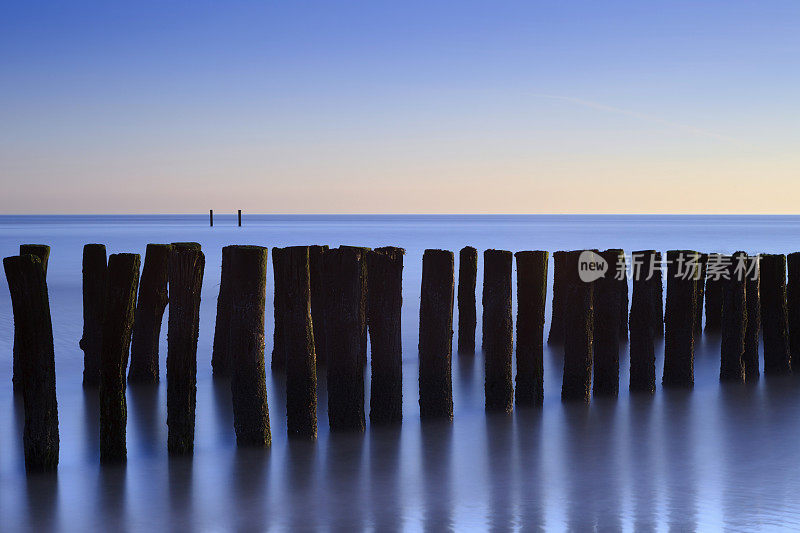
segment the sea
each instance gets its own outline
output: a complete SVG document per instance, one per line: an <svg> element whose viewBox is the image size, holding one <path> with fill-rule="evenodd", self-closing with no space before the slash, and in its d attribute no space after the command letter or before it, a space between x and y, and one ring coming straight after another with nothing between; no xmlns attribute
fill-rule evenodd
<svg viewBox="0 0 800 533"><path fill-rule="evenodd" d="M756 384L719 383L720 338L704 333L696 343L694 389L665 391L660 385L664 342L656 343L658 388L654 395L628 394L629 345L621 345L620 397L581 404L560 402L563 356L560 346L544 347L544 406L516 409L511 415L484 411L483 355L452 355L454 421L420 422L418 400L418 332L422 253L429 247L457 251L465 245L515 251L623 248L627 252L643 249L690 249L706 252L786 253L800 250L800 216L482 215L246 215L238 228L235 215L217 215L211 228L206 215L92 216L0 216L0 255L17 255L20 243L43 243L52 246L47 277L54 335L60 432L60 461L57 473L26 475L22 444L23 406L12 393L13 314L8 290L0 288L0 530L5 531L524 531L740 531L800 529L800 377L762 377ZM325 375L318 381L318 438L312 442L287 440L284 375L266 372L272 443L268 450L236 449L229 381L212 379L210 362L223 246L231 244L278 246L316 244L403 247L403 423L394 427L369 427L362 433L329 434ZM105 243L109 253L144 253L148 242L200 241L206 257L197 352L197 395L195 449L192 457L167 457L166 394L166 314L160 348L161 384L127 388L127 463L123 466L100 466L97 391L82 389L83 354L78 345L82 330L81 259L85 243ZM266 358L272 351L272 264L267 285ZM478 343L480 347L482 261L478 258ZM551 259L545 332L549 329L552 282ZM369 373L365 401L369 404Z"/></svg>

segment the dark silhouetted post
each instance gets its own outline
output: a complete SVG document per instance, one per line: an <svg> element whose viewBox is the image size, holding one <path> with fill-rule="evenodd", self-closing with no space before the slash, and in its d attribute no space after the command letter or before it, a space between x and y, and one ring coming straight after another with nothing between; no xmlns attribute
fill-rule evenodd
<svg viewBox="0 0 800 533"><path fill-rule="evenodd" d="M367 294L368 290L367 267L367 262L366 258L368 253L373 250L371 248L342 245L340 248L360 250L361 256L361 275L362 279L361 284L361 304L359 308L359 315L358 320L361 327L361 331L360 336L362 345L360 351L360 361L362 368L366 369L367 363L367 351L368 337L367 333L368 311L368 304Z"/></svg>
<svg viewBox="0 0 800 533"><path fill-rule="evenodd" d="M787 255L788 278L787 289L787 308L789 341L792 367L800 368L800 252L795 252Z"/></svg>
<svg viewBox="0 0 800 533"><path fill-rule="evenodd" d="M167 391L168 450L171 455L193 453L195 419L196 391L197 344L199 327L199 311L205 259L198 243L172 243L169 266L169 282L170 310L168 320Z"/></svg>
<svg viewBox="0 0 800 533"><path fill-rule="evenodd" d="M737 252L727 259L728 263L727 275L723 287L721 350L720 380L743 382L745 378L743 357L744 353L747 317L746 312L746 281L743 270L746 266L747 256L745 252Z"/></svg>
<svg viewBox="0 0 800 533"><path fill-rule="evenodd" d="M746 382L757 381L760 375L759 362L759 336L761 332L760 289L759 256L750 256L748 259L746 277L746 308L747 318L745 338L745 347L743 357Z"/></svg>
<svg viewBox="0 0 800 533"><path fill-rule="evenodd" d="M703 329L702 316L703 318L703 308L705 292L705 282L707 275L708 254L702 252L699 257L699 276L697 284L695 307L695 318L694 329L696 337L702 333Z"/></svg>
<svg viewBox="0 0 800 533"><path fill-rule="evenodd" d="M694 383L693 367L694 361L694 335L696 290L699 273L699 252L688 250L669 250L667 254L667 303L665 315L665 352L662 385L666 387L679 387L692 388Z"/></svg>
<svg viewBox="0 0 800 533"><path fill-rule="evenodd" d="M563 343L564 339L564 311L566 294L567 274L565 264L566 256L568 252L562 251L557 251L553 253L553 262L554 272L552 308L551 313L551 323L547 342L558 344Z"/></svg>
<svg viewBox="0 0 800 533"><path fill-rule="evenodd" d="M215 326L215 331L212 350L212 372L214 377L229 377L231 372L230 334L231 308L231 276L235 273L231 270L230 261L234 246L230 245L222 248L222 257L220 285L217 303Z"/></svg>
<svg viewBox="0 0 800 533"><path fill-rule="evenodd" d="M367 254L368 277L368 298L369 318L368 323L371 351L371 375L370 418L371 424L399 423L402 419L402 346L401 323L403 258L405 252L402 248L390 247L376 248Z"/></svg>
<svg viewBox="0 0 800 533"><path fill-rule="evenodd" d="M311 290L311 308L316 358L317 367L327 364L328 357L327 334L327 305L325 299L324 255L328 249L328 246L311 245L309 249L310 284Z"/></svg>
<svg viewBox="0 0 800 533"><path fill-rule="evenodd" d="M283 336L284 332L284 327L283 322L285 315L285 279L281 276L286 271L282 264L283 259L282 248L272 247L272 257L274 284L274 293L273 297L274 315L273 348L271 360L271 367L273 371L283 371L285 367L286 356L285 345Z"/></svg>
<svg viewBox="0 0 800 533"><path fill-rule="evenodd" d="M130 346L136 305L136 298L139 276L140 258L139 254L111 254L108 261L108 274L107 301L105 309L100 367L100 385L99 390L100 412L100 459L101 463L124 462L127 456L126 435L127 409L125 391L125 374L128 352Z"/></svg>
<svg viewBox="0 0 800 533"><path fill-rule="evenodd" d="M788 318L786 298L786 256L779 254L763 254L760 260L761 321L764 346L764 374L769 375L791 374L791 362L788 332Z"/></svg>
<svg viewBox="0 0 800 533"><path fill-rule="evenodd" d="M540 406L543 402L543 342L547 285L548 251L520 251L515 254L517 267L517 314L516 331L517 335L516 356L517 370L515 388L515 401L518 406Z"/></svg>
<svg viewBox="0 0 800 533"><path fill-rule="evenodd" d="M583 282L578 277L578 263L579 251L567 252L563 265L567 270L563 286L566 292L563 310L564 314L564 362L561 397L563 401L581 400L587 403L590 399L590 391L592 372L593 329L593 283Z"/></svg>
<svg viewBox="0 0 800 533"><path fill-rule="evenodd" d="M210 219L210 227L213 227L214 222L213 217L213 210L211 210L209 211Z"/></svg>
<svg viewBox="0 0 800 533"><path fill-rule="evenodd" d="M663 338L665 329L664 312L664 271L662 261L662 256L661 252L656 252L653 265L654 273L650 278L651 288L653 295L653 313L654 325L653 323L655 337L659 338Z"/></svg>
<svg viewBox="0 0 800 533"><path fill-rule="evenodd" d="M612 272L614 278L618 286L618 290L620 298L619 309L619 338L622 342L628 340L629 325L628 324L629 302L629 293L627 275L627 265L624 251L620 249L612 249L607 252L618 252L618 263L616 266L616 272Z"/></svg>
<svg viewBox="0 0 800 533"><path fill-rule="evenodd" d="M620 309L623 299L620 280L616 279L619 272L624 272L625 266L624 252L619 249L610 249L598 254L608 263L608 271L595 282L594 293L594 321L593 342L594 350L593 371L594 375L593 396L617 396L619 389ZM627 308L624 314L627 316Z"/></svg>
<svg viewBox="0 0 800 533"><path fill-rule="evenodd" d="M147 244L145 260L142 270L131 343L131 362L127 380L132 383L157 383L159 379L159 342L164 312L168 302L168 271L171 246L167 244Z"/></svg>
<svg viewBox="0 0 800 533"><path fill-rule="evenodd" d="M720 275L721 254L713 253L707 256L705 288L705 331L711 333L718 333L721 329L723 281Z"/></svg>
<svg viewBox="0 0 800 533"><path fill-rule="evenodd" d="M20 375L25 417L23 439L26 470L30 472L57 469L59 455L58 412L57 404L53 336L46 280L42 263L38 256L27 254L22 256L6 257L3 262L12 302L17 346L20 356Z"/></svg>
<svg viewBox="0 0 800 533"><path fill-rule="evenodd" d="M427 249L423 255L423 261L420 308L419 345L419 395L420 415L422 419L445 418L453 420L452 373L451 365L452 353L454 278L454 257L451 251Z"/></svg>
<svg viewBox="0 0 800 533"><path fill-rule="evenodd" d="M329 426L332 431L365 430L364 395L364 367L366 344L364 340L366 329L365 313L366 307L366 265L364 248L340 246L325 253L324 259L328 291L326 299L330 307L328 324L330 335L328 339L329 357L327 369L328 407Z"/></svg>
<svg viewBox="0 0 800 533"><path fill-rule="evenodd" d="M83 249L82 276L83 311L83 333L79 345L84 353L83 387L90 388L99 386L100 378L100 352L102 348L102 337L103 319L107 285L107 268L106 247L101 244L86 244Z"/></svg>
<svg viewBox="0 0 800 533"><path fill-rule="evenodd" d="M242 211L243 210L239 209L237 215L238 213L238 226L241 227L242 225Z"/></svg>
<svg viewBox="0 0 800 533"><path fill-rule="evenodd" d="M27 255L33 255L39 258L46 279L48 262L50 253L50 247L46 245L36 244L23 244L19 246L20 256ZM15 331L15 338L12 350L12 359L13 357L12 368L13 371L12 378L13 389L16 394L20 391L21 381L21 372L16 339L16 328Z"/></svg>
<svg viewBox="0 0 800 533"><path fill-rule="evenodd" d="M660 253L653 250L633 251L632 263L633 291L630 314L630 391L655 393L656 383L654 341L656 325L660 328L662 324L656 313L657 298L654 288L653 277L660 277L662 273L656 267L660 262Z"/></svg>
<svg viewBox="0 0 800 533"><path fill-rule="evenodd" d="M513 345L512 286L513 254L509 251L501 250L485 250L484 255L484 276L482 302L483 307L482 322L482 331L485 377L485 410L511 412L513 408L513 372L512 367Z"/></svg>
<svg viewBox="0 0 800 533"><path fill-rule="evenodd" d="M230 246L228 250L228 262L226 266L229 270L228 287L230 298L228 302L230 315L229 324L228 351L230 358L231 387L234 423L237 445L241 447L267 447L271 445L271 437L267 399L264 349L265 339L264 331L267 264L267 248L259 246ZM295 392L288 389L287 394L291 396Z"/></svg>
<svg viewBox="0 0 800 533"><path fill-rule="evenodd" d="M478 254L474 247L468 246L460 249L459 258L458 289L457 297L458 307L458 339L457 350L459 354L466 354L470 355L475 353L476 317L476 290Z"/></svg>

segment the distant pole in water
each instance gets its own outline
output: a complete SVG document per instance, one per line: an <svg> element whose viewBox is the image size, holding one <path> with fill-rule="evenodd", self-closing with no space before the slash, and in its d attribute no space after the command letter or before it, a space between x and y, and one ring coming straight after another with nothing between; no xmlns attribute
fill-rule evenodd
<svg viewBox="0 0 800 533"><path fill-rule="evenodd" d="M475 354L476 318L476 290L478 253L474 247L467 246L460 250L459 257L458 288L457 300L458 304L458 333L457 350L459 354Z"/></svg>
<svg viewBox="0 0 800 533"><path fill-rule="evenodd" d="M513 352L512 282L513 255L509 250L484 250L484 274L482 300L483 309L482 320L482 330L485 377L485 410L512 412L514 399L512 362Z"/></svg>
<svg viewBox="0 0 800 533"><path fill-rule="evenodd" d="M230 246L228 250L228 288L230 297L228 301L230 316L229 321L228 350L231 379L230 383L231 389L236 440L239 447L268 447L272 444L267 399L264 351L264 333L267 263L267 248L259 246Z"/></svg>
<svg viewBox="0 0 800 533"><path fill-rule="evenodd" d="M562 251L557 251L553 253L553 267L554 273L552 306L551 315L551 323L547 342L550 344L560 344L564 342L564 311L567 289L567 275L565 263L566 257L568 252Z"/></svg>
<svg viewBox="0 0 800 533"><path fill-rule="evenodd" d="M168 321L167 399L168 450L170 455L193 453L195 420L196 394L197 342L198 338L200 301L205 259L199 243L172 243L169 266L169 275L170 309Z"/></svg>
<svg viewBox="0 0 800 533"><path fill-rule="evenodd" d="M657 301L652 278L656 276L660 277L660 271L654 268L660 264L660 253L654 250L634 251L632 257L632 264L633 290L630 313L630 391L655 393L656 385L655 358L654 346L656 325L661 326L661 319L657 317L655 310Z"/></svg>
<svg viewBox="0 0 800 533"><path fill-rule="evenodd" d="M310 269L310 253L308 246L291 246L283 249L284 259L282 266L285 271L282 275L286 281L285 319L283 323L286 354L286 399L287 429L289 437L312 439L317 438L317 371L313 328L312 323Z"/></svg>
<svg viewBox="0 0 800 533"><path fill-rule="evenodd" d="M744 382L745 376L743 356L745 348L745 339L747 322L746 285L746 280L741 268L745 266L747 257L745 252L738 252L729 257L730 263L727 264L727 279L724 280L723 291L721 350L720 381L727 381Z"/></svg>
<svg viewBox="0 0 800 533"><path fill-rule="evenodd" d="M667 297L665 319L665 345L664 368L661 384L666 387L679 387L692 388L694 383L694 334L696 293L699 274L699 253L691 250L669 250L667 254Z"/></svg>
<svg viewBox="0 0 800 533"><path fill-rule="evenodd" d="M764 346L764 371L766 375L772 375L791 374L791 357L789 343L786 292L786 256L779 254L763 254L760 261L761 321Z"/></svg>
<svg viewBox="0 0 800 533"><path fill-rule="evenodd" d="M19 246L20 256L27 255L33 255L39 258L46 279L48 262L50 253L50 246L39 244L23 244ZM12 359L13 357L12 368L13 372L12 377L13 392L18 393L22 382L21 373L16 340L16 327L15 329L14 343L12 349Z"/></svg>
<svg viewBox="0 0 800 533"><path fill-rule="evenodd" d="M520 251L515 254L517 269L517 311L516 332L517 336L516 353L516 362L517 368L515 388L515 401L518 406L540 406L543 402L543 342L547 286L548 251Z"/></svg>
<svg viewBox="0 0 800 533"><path fill-rule="evenodd" d="M585 282L579 279L578 264L579 251L566 252L562 265L565 271L562 288L566 292L563 304L564 324L564 362L561 397L563 402L576 400L589 402L592 371L593 331L593 295L594 283Z"/></svg>
<svg viewBox="0 0 800 533"><path fill-rule="evenodd" d="M746 285L746 307L747 319L745 337L745 347L743 357L746 382L757 381L760 375L759 364L759 336L761 332L760 289L759 255L747 257L748 263Z"/></svg>
<svg viewBox="0 0 800 533"><path fill-rule="evenodd" d="M285 289L286 281L284 278L285 269L282 263L284 259L283 254L283 248L273 247L272 252L273 278L273 301L274 315L273 348L271 358L271 367L272 371L281 371L285 370L286 356L284 337L285 303Z"/></svg>
<svg viewBox="0 0 800 533"><path fill-rule="evenodd" d="M330 431L361 431L365 430L364 389L364 367L366 344L365 340L366 328L365 316L366 278L365 249L356 247L341 246L323 254L328 290L326 300L329 306L329 358L327 366L328 412Z"/></svg>
<svg viewBox="0 0 800 533"><path fill-rule="evenodd" d="M49 302L43 264L38 256L27 254L4 258L3 263L11 297L15 326L17 346L20 353L20 376L25 417L23 439L26 471L31 472L57 469L59 455L58 412L57 402L53 336Z"/></svg>
<svg viewBox="0 0 800 533"><path fill-rule="evenodd" d="M107 284L107 262L105 244L86 244L83 249L82 273L83 321L83 333L79 345L84 354L83 388L93 388L99 386L100 380L100 352L102 348L102 333Z"/></svg>
<svg viewBox="0 0 800 533"><path fill-rule="evenodd" d="M787 289L787 302L788 324L790 350L792 366L800 369L800 252L795 252L787 255L788 278Z"/></svg>
<svg viewBox="0 0 800 533"><path fill-rule="evenodd" d="M210 227L213 227L214 223L213 209L209 211L210 221Z"/></svg>
<svg viewBox="0 0 800 533"><path fill-rule="evenodd" d="M406 250L396 247L381 247L367 253L368 304L369 314L368 323L371 351L371 373L370 420L371 424L384 424L399 423L402 419L402 337L401 322L403 257Z"/></svg>
<svg viewBox="0 0 800 533"><path fill-rule="evenodd" d="M696 307L694 329L696 338L703 332L703 325L702 321L703 313L705 290L707 272L708 254L704 253L700 253L699 266L700 270L697 284L697 288L695 302Z"/></svg>
<svg viewBox="0 0 800 533"><path fill-rule="evenodd" d="M453 419L452 374L452 340L454 281L454 258L451 251L427 249L423 255L420 310L419 341L419 395L420 415L422 419L442 418Z"/></svg>
<svg viewBox="0 0 800 533"><path fill-rule="evenodd" d="M108 263L108 276L107 299L105 310L100 367L100 384L99 391L100 413L100 463L124 462L127 456L126 435L127 409L125 391L125 373L133 326L139 276L140 258L139 254L111 254Z"/></svg>
<svg viewBox="0 0 800 533"><path fill-rule="evenodd" d="M240 208L238 211L238 226L241 227L242 225L242 211Z"/></svg>
<svg viewBox="0 0 800 533"><path fill-rule="evenodd" d="M722 291L723 281L715 270L719 269L713 265L719 265L721 260L721 254L713 253L707 256L705 287L704 291L705 301L705 331L711 333L718 333L721 328L722 304ZM709 264L713 269L709 272Z"/></svg>
<svg viewBox="0 0 800 533"><path fill-rule="evenodd" d="M131 342L131 358L128 381L132 383L157 383L159 379L159 344L164 312L168 302L168 271L171 246L167 244L147 244L144 265L142 269Z"/></svg>
<svg viewBox="0 0 800 533"><path fill-rule="evenodd" d="M616 278L619 272L624 272L625 264L624 252L619 249L610 249L598 254L608 263L608 269L603 276L595 282L594 293L594 320L593 343L594 350L593 369L593 396L617 396L619 389L620 320L623 295L620 281ZM627 309L625 313L627 318Z"/></svg>

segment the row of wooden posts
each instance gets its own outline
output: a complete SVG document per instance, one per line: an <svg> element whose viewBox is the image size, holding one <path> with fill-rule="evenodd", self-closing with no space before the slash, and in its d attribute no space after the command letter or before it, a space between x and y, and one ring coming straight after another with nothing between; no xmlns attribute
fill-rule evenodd
<svg viewBox="0 0 800 533"><path fill-rule="evenodd" d="M800 253L789 255L788 298L786 255L734 256L755 265L756 276L705 281L708 255L690 251L668 251L666 312L660 275L643 275L662 261L659 251L634 251L633 293L628 314L628 283L625 275L625 257L621 249L597 252L610 266L608 274L590 283L579 280L579 251L555 252L551 326L547 343L563 344L564 366L561 399L588 401L591 396L619 394L620 343L630 335L630 391L655 392L655 338L666 337L662 386L692 387L694 340L701 330L702 307L705 299L707 331L721 331L720 380L746 381L759 378L758 341L763 326L765 374L790 374L793 357L800 357ZM371 399L369 416L372 424L400 423L402 416L402 370L401 325L403 248L296 246L273 249L275 327L271 365L274 372L285 372L287 424L290 437L316 438L317 369L326 369L330 431L365 430L364 372L367 365L367 334L370 340ZM169 302L167 370L168 453L184 454L193 452L200 297L206 259L198 243L148 244L140 280L140 255L124 253L107 256L104 244L87 244L83 251L83 387L99 387L101 462L117 462L126 460L126 369L128 383L159 382L159 340L163 314ZM513 406L540 405L543 400L543 350L549 252L545 251L484 251L482 350L485 361L485 409L511 412ZM267 248L259 246L225 246L222 251L222 269L211 363L215 377L230 377L237 445L266 447L271 443L264 356ZM31 471L56 468L59 444L53 340L46 281L49 246L21 245L20 255L3 259L14 311L13 389L22 395L25 412L24 442L26 467ZM423 254L419 333L419 402L421 418L453 417L451 366L455 280L454 253L430 249ZM458 291L458 353L475 354L477 249L466 246L459 254ZM516 379L513 374L512 262L517 261ZM679 254L697 266L690 276L678 275Z"/></svg>

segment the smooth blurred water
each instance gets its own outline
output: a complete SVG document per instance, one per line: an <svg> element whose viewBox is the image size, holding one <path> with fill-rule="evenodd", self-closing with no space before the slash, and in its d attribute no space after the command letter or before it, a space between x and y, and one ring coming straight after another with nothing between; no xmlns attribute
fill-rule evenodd
<svg viewBox="0 0 800 533"><path fill-rule="evenodd" d="M145 529L196 530L419 530L465 529L524 530L739 530L800 528L800 379L763 377L757 385L719 385L719 338L705 336L697 343L694 391L659 391L653 396L628 395L628 347L623 345L620 398L579 405L560 403L561 351L545 349L545 406L502 415L484 413L482 356L453 356L455 420L451 423L419 423L416 351L422 250L428 248L460 249L464 245L511 250L605 248L718 251L785 252L800 250L800 217L698 216L244 216L244 228L235 227L235 216L217 216L212 229L205 216L164 216L0 217L0 255L15 255L21 242L51 244L48 280L55 340L61 447L58 474L26 477L21 443L22 407L11 392L12 313L8 291L0 289L0 528L4 530L134 531ZM229 244L291 245L308 244L398 245L405 248L403 324L404 423L396 428L367 429L363 434L328 434L324 376L319 383L319 439L312 443L286 440L284 384L280 375L266 376L274 446L266 451L237 451L234 440L229 383L211 380L210 363L222 246ZM109 252L144 252L147 242L201 241L206 257L198 357L197 424L193 459L168 459L166 452L165 326L162 331L160 387L128 388L128 461L126 467L100 467L97 396L81 388L81 254L84 243L105 242ZM272 309L267 310L267 358L271 352ZM663 345L657 348L660 381ZM270 269L267 301L273 301Z"/></svg>

